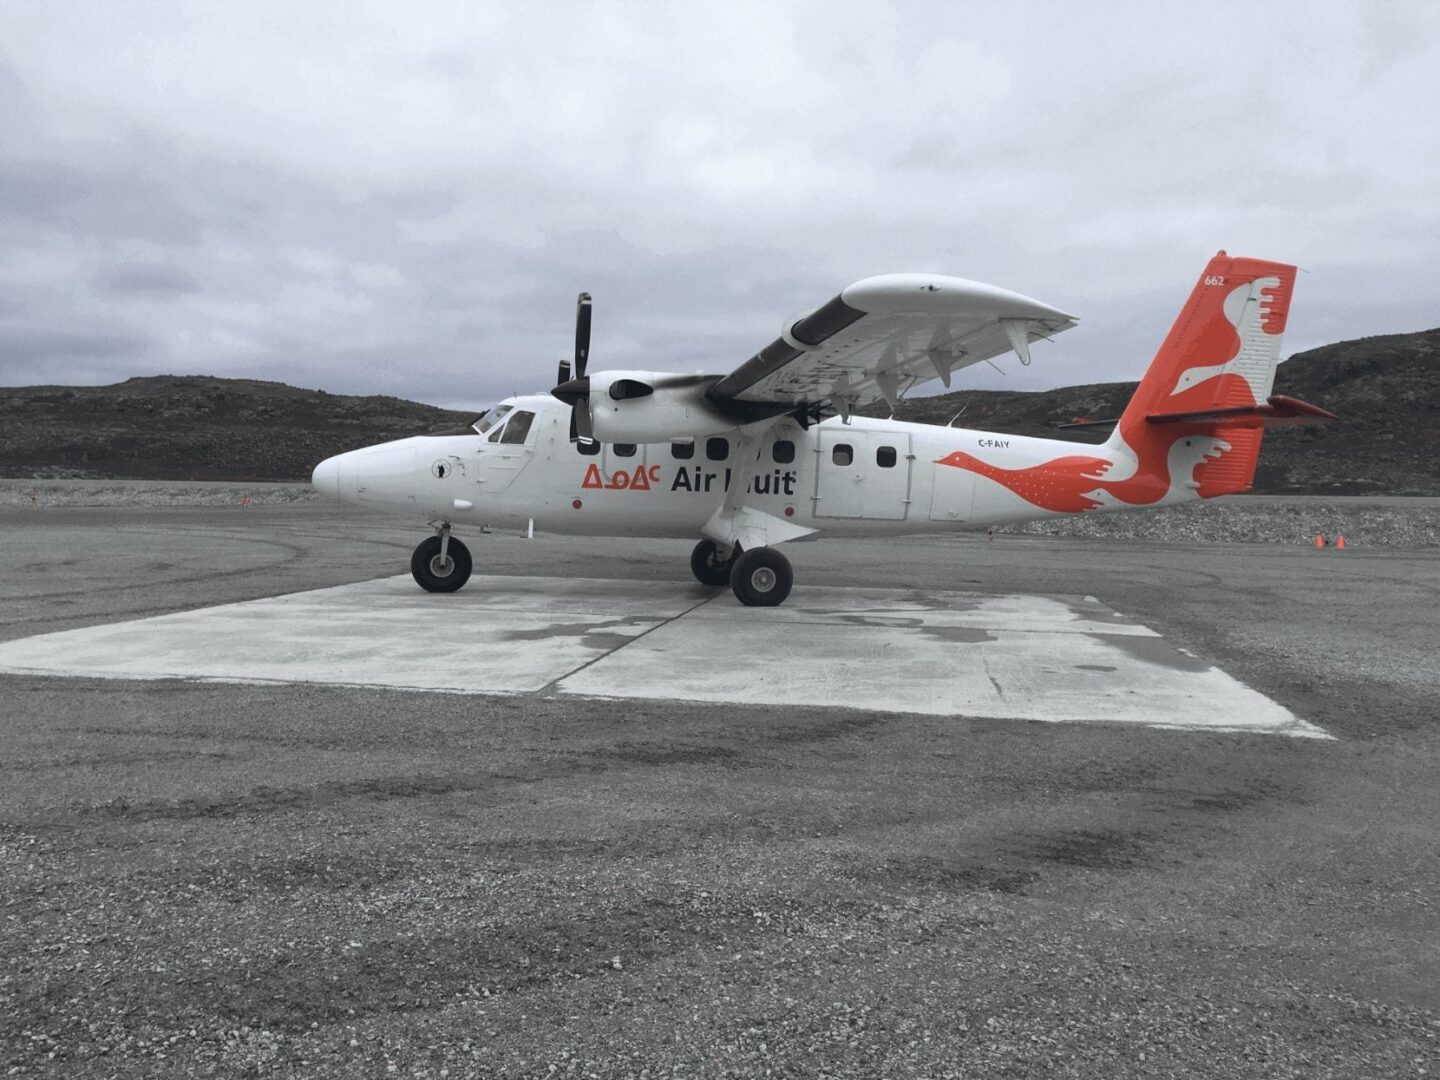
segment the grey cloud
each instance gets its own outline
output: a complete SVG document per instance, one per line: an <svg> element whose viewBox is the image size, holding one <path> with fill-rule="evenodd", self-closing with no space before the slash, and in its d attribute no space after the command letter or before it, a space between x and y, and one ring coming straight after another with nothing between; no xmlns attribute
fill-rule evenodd
<svg viewBox="0 0 1440 1080"><path fill-rule="evenodd" d="M378 214L388 216L401 221L428 221L443 217L455 209L461 200L458 193L434 188L419 188L407 190L393 190L373 193L365 200Z"/></svg>
<svg viewBox="0 0 1440 1080"><path fill-rule="evenodd" d="M81 332L61 330L0 328L0 350L10 356L25 360L55 357L81 359L102 359L137 356L146 350L148 343L144 339L129 335Z"/></svg>
<svg viewBox="0 0 1440 1080"><path fill-rule="evenodd" d="M86 370L95 370L95 361L132 361L145 355L152 344L145 338L121 332L70 330L26 326L22 327L0 326L0 357L4 357L6 364L32 372L46 371L49 378L64 382L69 372L62 366L51 369L49 365L63 365L74 362L82 363Z"/></svg>
<svg viewBox="0 0 1440 1080"><path fill-rule="evenodd" d="M103 291L124 296L168 297L198 292L202 289L200 281L190 272L177 266L157 265L138 265L113 268L99 275L97 283Z"/></svg>
<svg viewBox="0 0 1440 1080"><path fill-rule="evenodd" d="M41 159L0 161L0 222L23 233L34 229L96 238L135 239L166 245L192 245L199 242L203 223L187 206L185 196L166 180L152 175L107 149L101 153L110 160L99 166Z"/></svg>
<svg viewBox="0 0 1440 1080"><path fill-rule="evenodd" d="M18 137L22 125L29 126L33 107L22 81L9 64L0 55L0 129L9 133L11 138Z"/></svg>

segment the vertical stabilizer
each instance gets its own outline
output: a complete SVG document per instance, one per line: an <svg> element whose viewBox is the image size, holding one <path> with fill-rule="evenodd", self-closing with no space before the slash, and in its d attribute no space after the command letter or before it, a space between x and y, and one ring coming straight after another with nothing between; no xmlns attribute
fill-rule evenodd
<svg viewBox="0 0 1440 1080"><path fill-rule="evenodd" d="M1150 417L1265 404L1271 393L1296 275L1294 265L1229 256L1222 251L1210 260L1126 408L1108 446L1118 454L1133 457L1138 471L1167 460L1173 451L1198 447L1190 485L1203 497L1250 490L1264 429L1216 420L1183 425L1150 423Z"/></svg>

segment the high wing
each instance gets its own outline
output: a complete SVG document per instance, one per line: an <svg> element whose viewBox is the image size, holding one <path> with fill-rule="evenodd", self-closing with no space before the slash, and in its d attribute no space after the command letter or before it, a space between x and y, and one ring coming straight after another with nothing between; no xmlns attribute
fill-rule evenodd
<svg viewBox="0 0 1440 1080"><path fill-rule="evenodd" d="M1021 294L966 279L928 274L894 274L867 278L848 287L827 304L787 324L780 337L710 388L707 395L715 404L817 406L828 403L847 418L853 409L882 399L894 406L911 387L938 378L948 387L954 371L1013 350L1028 365L1028 343L1068 330L1078 322L1073 316Z"/></svg>

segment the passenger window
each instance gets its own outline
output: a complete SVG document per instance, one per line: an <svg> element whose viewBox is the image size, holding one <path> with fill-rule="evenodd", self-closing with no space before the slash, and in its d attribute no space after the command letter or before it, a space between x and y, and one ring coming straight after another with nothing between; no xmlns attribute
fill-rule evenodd
<svg viewBox="0 0 1440 1080"><path fill-rule="evenodd" d="M710 437L706 443L706 456L709 461L722 461L728 459L729 449L728 439L721 437Z"/></svg>
<svg viewBox="0 0 1440 1080"><path fill-rule="evenodd" d="M848 466L852 464L853 458L853 448L848 444L835 444L832 449L832 460L835 465L840 466Z"/></svg>
<svg viewBox="0 0 1440 1080"><path fill-rule="evenodd" d="M793 442L788 440L778 440L773 444L772 453L774 462L780 464L787 464L793 462L795 457L795 447Z"/></svg>
<svg viewBox="0 0 1440 1080"><path fill-rule="evenodd" d="M575 444L577 449L580 454L588 456L594 456L599 454L601 449L601 444L597 441L586 441L582 439L577 439Z"/></svg>
<svg viewBox="0 0 1440 1080"><path fill-rule="evenodd" d="M693 441L691 442L671 442L671 455L673 460L688 460L694 457L695 447Z"/></svg>
<svg viewBox="0 0 1440 1080"><path fill-rule="evenodd" d="M508 421L499 441L504 444L524 444L527 440L535 414L530 411L515 411Z"/></svg>
<svg viewBox="0 0 1440 1080"><path fill-rule="evenodd" d="M895 466L897 462L897 453L895 447L885 446L880 446L876 452L876 461L878 466L882 468L891 468Z"/></svg>
<svg viewBox="0 0 1440 1080"><path fill-rule="evenodd" d="M612 445L612 453L617 457L633 457L637 452L637 444L620 443L616 443Z"/></svg>

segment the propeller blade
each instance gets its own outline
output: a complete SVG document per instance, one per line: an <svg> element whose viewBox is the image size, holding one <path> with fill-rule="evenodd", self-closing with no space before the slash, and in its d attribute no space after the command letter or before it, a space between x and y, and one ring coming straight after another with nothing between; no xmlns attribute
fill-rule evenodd
<svg viewBox="0 0 1440 1080"><path fill-rule="evenodd" d="M574 362L561 361L559 365L557 383L551 395L571 405L569 438L572 442L582 439L588 442L594 442L593 426L589 408L590 383L586 375L591 333L591 295L587 292L580 292L577 299L576 329Z"/></svg>
<svg viewBox="0 0 1440 1080"><path fill-rule="evenodd" d="M583 440L587 442L595 442L589 407L588 398L576 399L572 406L570 429L570 437L571 441Z"/></svg>
<svg viewBox="0 0 1440 1080"><path fill-rule="evenodd" d="M578 297L577 304L575 354L573 373L577 379L585 376L587 367L591 333L591 295L587 292L581 292Z"/></svg>

